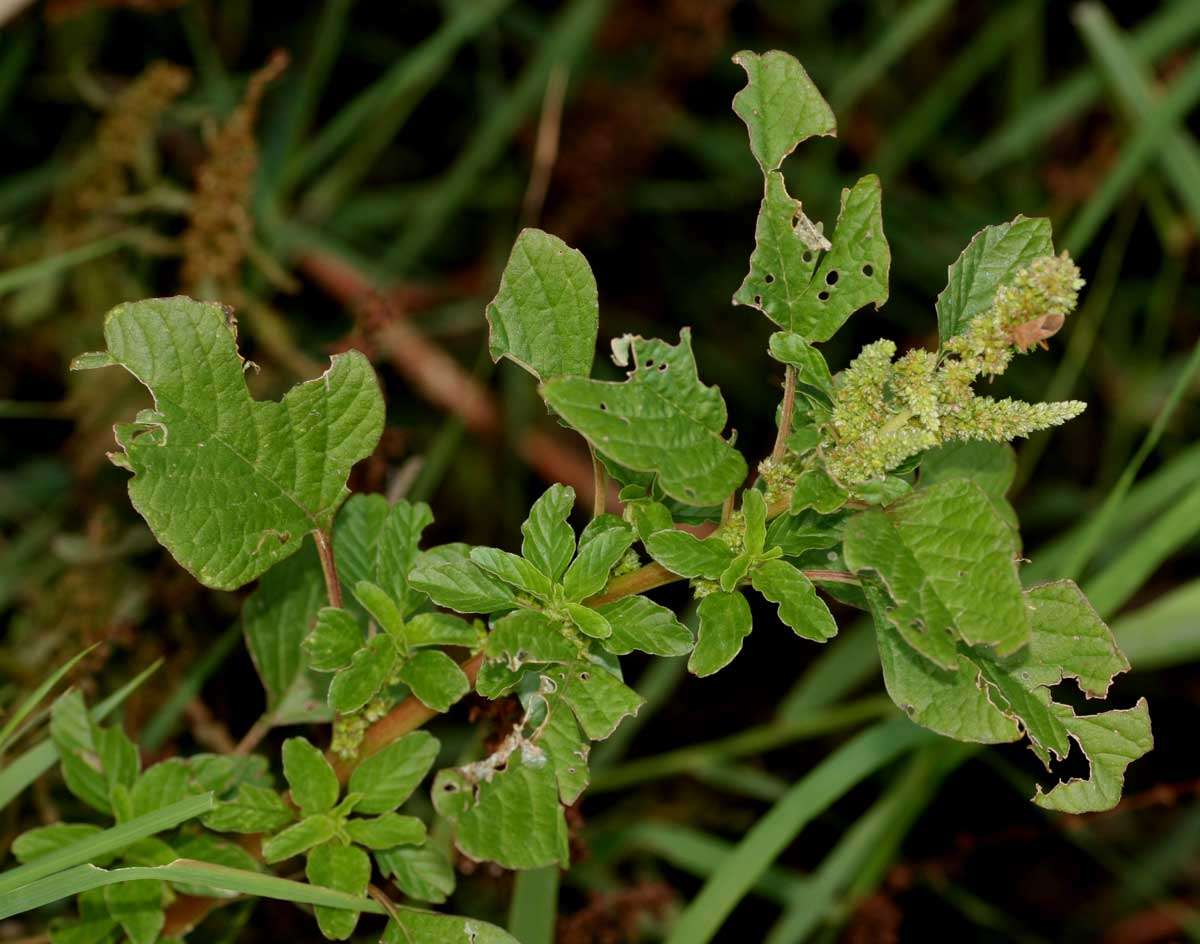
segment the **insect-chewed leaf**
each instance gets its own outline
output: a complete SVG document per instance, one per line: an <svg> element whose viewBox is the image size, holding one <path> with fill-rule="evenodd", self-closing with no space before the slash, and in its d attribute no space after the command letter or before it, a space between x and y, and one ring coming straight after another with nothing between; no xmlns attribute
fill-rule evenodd
<svg viewBox="0 0 1200 944"><path fill-rule="evenodd" d="M716 592L705 596L698 605L699 627L698 638L688 663L688 670L698 676L711 675L728 665L741 650L743 641L753 628L751 611L745 597L739 592Z"/></svg>
<svg viewBox="0 0 1200 944"><path fill-rule="evenodd" d="M635 715L644 702L643 698L625 684L612 672L594 663L582 661L568 668L551 671L548 675L558 686L562 697L574 713L584 734L593 741L608 738L626 715Z"/></svg>
<svg viewBox="0 0 1200 944"><path fill-rule="evenodd" d="M544 724L537 744L546 754L554 767L561 803L568 806L576 802L589 782L590 774L588 763L591 744L581 731L575 716L566 704L560 692L547 695L547 705L550 713Z"/></svg>
<svg viewBox="0 0 1200 944"><path fill-rule="evenodd" d="M579 657L579 646L564 634L560 625L539 611L521 609L508 614L495 621L487 638L486 653L490 659L501 660L514 670L526 663L570 663Z"/></svg>
<svg viewBox="0 0 1200 944"><path fill-rule="evenodd" d="M588 376L592 368L598 329L598 299L595 279L582 253L567 246L561 239L537 229L525 229L519 234L501 278L498 294L485 310L490 327L489 348L494 361L506 356L541 380L564 376Z"/></svg>
<svg viewBox="0 0 1200 944"><path fill-rule="evenodd" d="M599 607L597 611L607 619L612 629L612 634L601 643L612 654L623 655L635 650L661 656L681 656L691 651L693 644L692 632L679 621L671 610L641 595L633 595Z"/></svg>
<svg viewBox="0 0 1200 944"><path fill-rule="evenodd" d="M156 408L143 412L132 426L118 427L118 442L124 450L115 461L135 473L128 483L131 500L162 544L205 586L235 590L298 549L307 531L328 530L347 495L346 480L352 465L372 452L383 428L384 406L378 383L367 359L359 351L335 356L325 375L292 388L280 402L252 400L247 386L232 324L223 307L179 297L150 300L118 306L105 319L104 331L109 355L151 390Z"/></svg>
<svg viewBox="0 0 1200 944"><path fill-rule="evenodd" d="M947 669L956 665L955 639L971 645L989 645L1000 655L1012 655L1030 640L1030 619L1015 565L1019 548L1015 534L980 487L969 480L954 479L922 489L884 509L868 509L846 522L843 556L854 573L874 572L882 579L895 606L892 618L900 634L923 654Z"/></svg>
<svg viewBox="0 0 1200 944"><path fill-rule="evenodd" d="M362 795L356 807L357 812L365 814L380 814L394 810L406 801L431 768L437 756L439 744L433 736L423 731L417 731L406 735L361 761L351 775L348 791Z"/></svg>
<svg viewBox="0 0 1200 944"><path fill-rule="evenodd" d="M880 179L870 174L842 193L841 211L831 241L814 237L815 230L786 190L780 173L768 175L749 272L733 301L761 310L783 328L810 342L827 341L854 312L872 303L877 308L887 300L891 256L882 225Z"/></svg>
<svg viewBox="0 0 1200 944"><path fill-rule="evenodd" d="M837 624L825 603L817 594L814 586L805 574L784 560L768 560L756 566L751 577L752 586L768 600L778 605L780 620L801 637L823 643L837 634Z"/></svg>
<svg viewBox="0 0 1200 944"><path fill-rule="evenodd" d="M1051 227L1049 219L1018 216L1010 222L986 227L975 236L955 262L948 267L948 284L935 302L941 342L961 333L974 318L992 306L998 288L1039 257L1053 254Z"/></svg>
<svg viewBox="0 0 1200 944"><path fill-rule="evenodd" d="M419 701L438 712L445 712L472 689L470 682L460 666L448 655L439 649L424 649L415 653L405 661L397 673L400 680L410 688Z"/></svg>
<svg viewBox="0 0 1200 944"><path fill-rule="evenodd" d="M632 366L625 382L603 382L580 377L565 377L545 383L541 389L546 402L599 451L622 465L638 471L654 473L664 493L691 505L715 505L723 501L746 477L746 461L722 435L728 415L719 389L701 384L691 348L690 331L683 328L678 345L629 335L613 343L614 357L621 366Z"/></svg>
<svg viewBox="0 0 1200 944"><path fill-rule="evenodd" d="M832 111L800 63L788 53L774 50L761 54L743 50L732 58L747 74L748 84L733 99L733 109L748 127L751 148L764 173L776 170L797 145L812 136L836 135L836 122Z"/></svg>
<svg viewBox="0 0 1200 944"><path fill-rule="evenodd" d="M476 783L456 769L441 771L435 780L432 795L438 813L456 822L457 832L455 843L460 851L476 860L491 861L510 869L538 868L557 863L565 866L568 859L568 839L565 819L560 802L555 767L541 750L516 749L499 769L489 771Z"/></svg>
<svg viewBox="0 0 1200 944"><path fill-rule="evenodd" d="M357 896L366 895L371 871L370 858L366 852L355 846L336 843L326 843L312 850L308 855L306 866L306 876L311 884L331 888ZM344 940L350 937L357 925L359 912L316 905L315 911L319 927L325 937L332 940Z"/></svg>

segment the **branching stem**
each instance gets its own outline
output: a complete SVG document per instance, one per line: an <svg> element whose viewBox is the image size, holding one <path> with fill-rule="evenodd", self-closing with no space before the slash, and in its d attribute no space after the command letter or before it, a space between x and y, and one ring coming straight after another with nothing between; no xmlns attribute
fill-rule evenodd
<svg viewBox="0 0 1200 944"><path fill-rule="evenodd" d="M313 533L321 565L330 606L342 609L343 601L340 582L338 577L332 544L327 533L317 529Z"/></svg>

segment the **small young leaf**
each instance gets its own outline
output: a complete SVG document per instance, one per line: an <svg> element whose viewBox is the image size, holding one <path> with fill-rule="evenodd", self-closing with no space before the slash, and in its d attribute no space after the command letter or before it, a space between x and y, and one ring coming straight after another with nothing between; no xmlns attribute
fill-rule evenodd
<svg viewBox="0 0 1200 944"><path fill-rule="evenodd" d="M110 813L109 786L95 736L96 729L89 716L81 694L77 691L69 691L56 700L51 708L50 734L59 756L64 780L70 792L87 805L102 813Z"/></svg>
<svg viewBox="0 0 1200 944"><path fill-rule="evenodd" d="M326 814L315 814L305 818L264 841L261 847L264 861L271 864L294 857L327 842L334 837L337 829L336 819Z"/></svg>
<svg viewBox="0 0 1200 944"><path fill-rule="evenodd" d="M845 514L822 515L810 510L797 514L781 515L770 522L767 535L767 547L779 547L786 556L797 557L808 551L833 547L841 542Z"/></svg>
<svg viewBox="0 0 1200 944"><path fill-rule="evenodd" d="M800 63L788 53L774 50L762 54L742 50L732 60L745 70L748 83L733 99L733 109L746 125L749 133L751 149L764 174L776 170L799 143L813 136L836 135L836 121L832 111Z"/></svg>
<svg viewBox="0 0 1200 944"><path fill-rule="evenodd" d="M138 777L130 792L133 816L140 816L154 812L184 799L199 792L192 784L190 772L185 761L179 758L172 758L153 765Z"/></svg>
<svg viewBox="0 0 1200 944"><path fill-rule="evenodd" d="M984 228L976 235L954 263L948 267L948 284L935 302L941 343L965 331L971 320L991 307L997 290L1018 272L1040 257L1053 254L1050 220L1018 216L1010 222Z"/></svg>
<svg viewBox="0 0 1200 944"><path fill-rule="evenodd" d="M509 587L486 572L470 559L468 546L461 544L447 544L421 553L416 558L408 580L414 588L427 594L436 604L464 613L489 613L515 606L515 598Z"/></svg>
<svg viewBox="0 0 1200 944"><path fill-rule="evenodd" d="M381 629L394 639L404 639L403 615L398 606L382 588L370 581L363 580L356 583L353 589L354 597Z"/></svg>
<svg viewBox="0 0 1200 944"><path fill-rule="evenodd" d="M419 701L438 712L445 712L471 690L470 682L457 662L441 650L427 649L416 652L407 659L398 671L398 678L409 687Z"/></svg>
<svg viewBox="0 0 1200 944"><path fill-rule="evenodd" d="M401 499L392 506L378 537L376 581L399 606L406 619L428 604L426 595L409 585L408 575L417 556L420 539L425 528L433 522L433 515L428 505L422 502L410 503Z"/></svg>
<svg viewBox="0 0 1200 944"><path fill-rule="evenodd" d="M365 896L370 879L371 867L369 855L357 846L327 843L310 851L307 858L305 874L311 884L334 889L356 896ZM360 912L317 905L314 909L321 933L329 940L345 940L353 934Z"/></svg>
<svg viewBox="0 0 1200 944"><path fill-rule="evenodd" d="M804 573L783 560L769 560L760 564L754 569L751 579L752 586L770 602L778 604L780 620L794 631L798 636L818 642L824 642L837 634L837 625L827 606L818 596L812 583Z"/></svg>
<svg viewBox="0 0 1200 944"><path fill-rule="evenodd" d="M400 890L411 898L436 904L444 902L455 889L455 871L444 854L433 843L420 846L398 846L393 849L375 851L375 858L384 876L390 876Z"/></svg>
<svg viewBox="0 0 1200 944"><path fill-rule="evenodd" d="M93 724L93 737L100 763L100 768L104 775L110 795L116 787L131 788L137 779L140 766L140 758L136 747L120 727L114 725L106 728Z"/></svg>
<svg viewBox="0 0 1200 944"><path fill-rule="evenodd" d="M720 576L719 581L722 590L728 592L733 591L746 576L753 561L753 556L747 552L743 552L734 559Z"/></svg>
<svg viewBox="0 0 1200 944"><path fill-rule="evenodd" d="M743 595L737 592L717 592L704 597L698 606L699 628L697 642L689 659L688 668L691 673L698 676L711 675L728 665L740 651L744 639L752 630L752 619L749 606Z"/></svg>
<svg viewBox="0 0 1200 944"><path fill-rule="evenodd" d="M31 829L14 838L10 851L19 862L26 863L69 846L100 833L100 827L90 824L61 822ZM97 861L93 864L104 866L113 856L105 856L102 861Z"/></svg>
<svg viewBox="0 0 1200 944"><path fill-rule="evenodd" d="M327 811L333 808L338 798L339 786L336 774L321 752L304 738L293 737L285 740L282 750L284 774L292 792L292 799L306 816Z"/></svg>
<svg viewBox="0 0 1200 944"><path fill-rule="evenodd" d="M659 656L680 656L691 651L693 643L692 632L677 619L672 611L640 595L634 595L599 607L597 611L607 619L612 629L612 635L602 641L604 648L615 655L624 655L636 650Z"/></svg>
<svg viewBox="0 0 1200 944"><path fill-rule="evenodd" d="M765 544L767 521L767 506L761 491L751 488L743 493L741 510L743 517L745 529L743 543L746 552L753 556L757 556L763 552Z"/></svg>
<svg viewBox="0 0 1200 944"><path fill-rule="evenodd" d="M346 480L352 465L372 452L383 428L384 410L379 386L368 360L357 351L335 356L324 376L292 388L280 402L256 401L249 395L232 325L223 306L177 297L120 305L106 315L104 332L109 354L152 391L156 409L141 414L135 428L122 435L123 463L135 473L128 483L131 500L157 537L202 584L218 589L237 589L297 550L307 531L330 529L335 513L347 496Z"/></svg>
<svg viewBox="0 0 1200 944"><path fill-rule="evenodd" d="M669 570L686 578L718 579L733 561L736 556L729 546L717 538L699 539L684 531L670 530L657 532L645 540L646 549L655 560Z"/></svg>
<svg viewBox="0 0 1200 944"><path fill-rule="evenodd" d="M405 624L404 634L409 646L413 648L428 646L459 646L474 650L482 644L483 636L481 624L469 622L447 613L419 613Z"/></svg>
<svg viewBox="0 0 1200 944"><path fill-rule="evenodd" d="M585 258L558 238L540 230L528 228L520 232L502 276L497 295L485 311L490 326L489 345L493 361L506 356L542 381L561 376L588 376L591 371L598 330L597 284Z"/></svg>
<svg viewBox="0 0 1200 944"><path fill-rule="evenodd" d="M388 635L381 634L374 637L355 653L349 666L338 671L329 687L328 699L330 707L340 713L349 713L359 710L377 694L392 674L397 660L396 647Z"/></svg>
<svg viewBox="0 0 1200 944"><path fill-rule="evenodd" d="M213 810L202 817L201 822L208 828L218 832L247 833L267 833L279 830L294 820L296 812L273 790L252 784L241 784L234 800L218 804Z"/></svg>
<svg viewBox="0 0 1200 944"><path fill-rule="evenodd" d="M502 660L514 670L526 663L571 663L579 657L578 645L565 636L558 624L539 611L527 610L517 610L493 622L492 629L487 638L486 651L489 658Z"/></svg>
<svg viewBox="0 0 1200 944"><path fill-rule="evenodd" d="M378 582L380 538L390 510L386 497L380 494L367 494L359 493L351 496L341 508L336 518L333 539L333 547L339 578L346 595L352 594L355 584L363 580Z"/></svg>
<svg viewBox="0 0 1200 944"><path fill-rule="evenodd" d="M581 537L577 557L568 568L563 578L562 585L566 599L571 602L579 602L602 591L607 583L611 571L635 540L635 533L630 525L610 514L604 517L604 523L594 529L591 524Z"/></svg>
<svg viewBox="0 0 1200 944"><path fill-rule="evenodd" d="M635 715L645 700L607 669L590 662L580 662L566 669L551 672L550 676L559 686L563 700L569 705L585 735L592 740L600 740L608 737L626 715Z"/></svg>
<svg viewBox="0 0 1200 944"><path fill-rule="evenodd" d="M797 514L811 508L822 515L832 514L845 505L849 497L846 491L834 481L823 469L811 468L801 473L792 494L789 514Z"/></svg>
<svg viewBox="0 0 1200 944"><path fill-rule="evenodd" d="M357 812L363 814L382 814L396 809L404 803L428 773L437 757L439 742L425 731L416 731L402 737L361 761L352 772L348 792L362 795L356 807Z"/></svg>
<svg viewBox="0 0 1200 944"><path fill-rule="evenodd" d="M355 618L347 610L331 607L324 607L318 611L315 628L304 639L302 645L309 658L310 668L324 672L335 671L349 664L354 655L364 644L363 632Z"/></svg>
<svg viewBox="0 0 1200 944"><path fill-rule="evenodd" d="M118 922L128 937L130 944L155 944L165 923L165 917L162 906L165 884L158 880L138 880L109 886L104 889L105 903L110 916Z"/></svg>
<svg viewBox="0 0 1200 944"><path fill-rule="evenodd" d="M800 335L790 331L773 333L770 337L768 349L772 358L783 363L796 368L797 382L831 397L833 390L833 381L828 365L823 355Z"/></svg>
<svg viewBox="0 0 1200 944"><path fill-rule="evenodd" d="M346 832L355 843L373 850L384 850L403 845L420 845L426 841L426 828L424 823L416 817L389 812L371 819L355 818L346 822Z"/></svg>
<svg viewBox="0 0 1200 944"><path fill-rule="evenodd" d="M626 514L633 524L639 539L644 541L654 533L672 528L674 523L670 509L665 504L646 498L626 502L625 507Z"/></svg>
<svg viewBox="0 0 1200 944"><path fill-rule="evenodd" d="M574 625L584 634L594 639L605 639L612 635L612 628L605 617L596 610L577 603L567 603L566 609Z"/></svg>
<svg viewBox="0 0 1200 944"><path fill-rule="evenodd" d="M530 562L519 556L499 549L488 547L475 547L470 550L470 559L481 568L508 584L526 593L542 599L548 599L551 589L551 580Z"/></svg>
<svg viewBox="0 0 1200 944"><path fill-rule="evenodd" d="M745 479L746 461L722 435L727 419L725 404L718 389L700 384L692 351L690 330L682 329L678 346L629 335L613 344L619 365L632 367L625 382L602 382L579 377L564 377L544 384L541 391L547 403L602 454L631 469L654 473L665 494L692 505L718 505Z"/></svg>
<svg viewBox="0 0 1200 944"><path fill-rule="evenodd" d="M576 544L573 530L567 521L575 502L575 491L569 486L554 484L541 495L531 508L528 517L521 527L523 536L522 556L536 567L553 582L558 583L575 553Z"/></svg>

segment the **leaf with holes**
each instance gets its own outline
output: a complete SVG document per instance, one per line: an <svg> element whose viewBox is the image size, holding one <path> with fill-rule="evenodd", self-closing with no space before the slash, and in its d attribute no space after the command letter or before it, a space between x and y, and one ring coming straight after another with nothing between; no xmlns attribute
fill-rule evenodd
<svg viewBox="0 0 1200 944"><path fill-rule="evenodd" d="M632 367L625 382L604 382L578 377L559 378L543 385L542 392L547 403L601 453L634 470L654 473L664 493L692 505L719 505L746 478L746 461L722 435L727 420L726 407L719 391L700 382L691 348L690 330L683 329L678 345L628 335L614 342L614 358L620 366Z"/></svg>
<svg viewBox="0 0 1200 944"><path fill-rule="evenodd" d="M485 310L490 329L489 346L493 361L507 357L542 381L561 376L588 376L591 371L598 329L598 306L596 280L582 253L567 246L561 239L537 229L525 229L519 234L501 278L498 294Z"/></svg>
<svg viewBox="0 0 1200 944"><path fill-rule="evenodd" d="M116 463L132 471L129 496L158 539L199 582L217 589L236 589L296 551L309 530L330 531L336 512L349 493L345 485L351 466L372 452L383 429L384 409L379 385L367 359L357 351L335 356L323 376L295 387L279 402L253 400L247 387L233 323L222 306L176 297L119 305L105 318L104 331L109 356L150 389L156 406L139 414L133 425L118 426Z"/></svg>

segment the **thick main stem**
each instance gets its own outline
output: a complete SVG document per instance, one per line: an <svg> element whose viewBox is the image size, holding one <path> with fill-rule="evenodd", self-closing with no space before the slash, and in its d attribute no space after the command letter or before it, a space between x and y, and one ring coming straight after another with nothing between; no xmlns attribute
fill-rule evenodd
<svg viewBox="0 0 1200 944"><path fill-rule="evenodd" d="M788 365L785 369L784 391L777 434L771 455L771 461L778 461L783 458L786 452L786 444L791 431L796 392L797 372L795 367Z"/></svg>
<svg viewBox="0 0 1200 944"><path fill-rule="evenodd" d="M340 582L338 577L332 544L328 534L320 529L313 532L325 582L327 594L330 606L342 609L343 601Z"/></svg>

